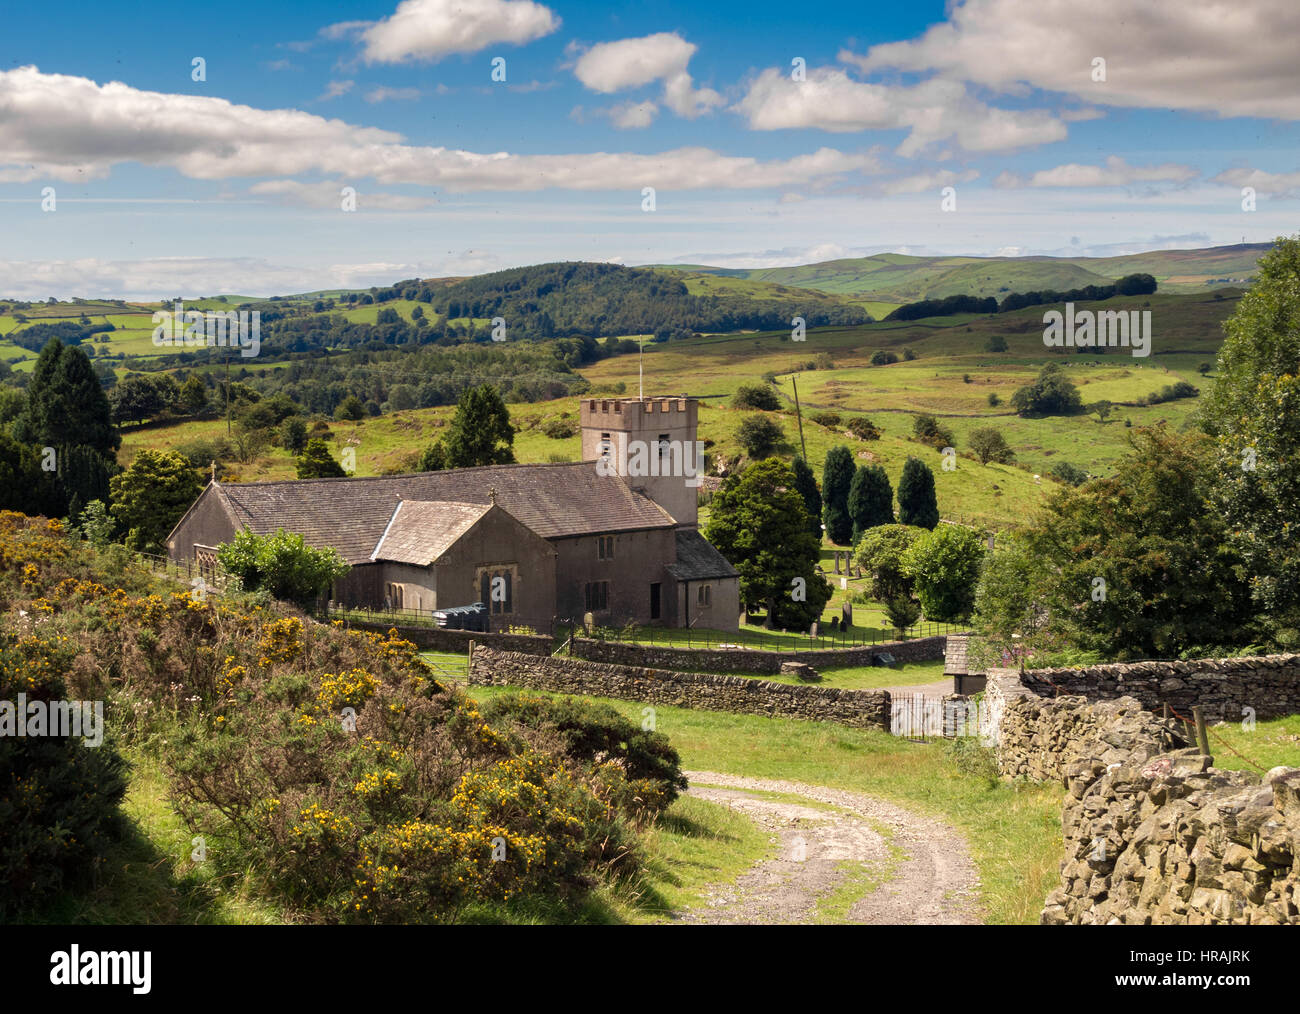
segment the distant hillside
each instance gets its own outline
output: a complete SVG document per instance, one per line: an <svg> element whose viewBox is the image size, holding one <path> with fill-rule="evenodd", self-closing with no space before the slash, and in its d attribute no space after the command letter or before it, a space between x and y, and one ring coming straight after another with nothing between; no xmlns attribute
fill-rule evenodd
<svg viewBox="0 0 1300 1014"><path fill-rule="evenodd" d="M511 337L540 339L579 334L593 337L644 334L665 338L692 332L729 332L739 330L789 328L792 316L803 315L808 326L863 323L868 319L864 310L823 293L786 287L747 284L719 285L695 291L672 273L603 263L561 262L501 271L464 280L432 293L432 306L439 315L449 318L505 319Z"/></svg>
<svg viewBox="0 0 1300 1014"><path fill-rule="evenodd" d="M1272 244L1247 244L1194 250L1170 250L1103 258L914 256L886 254L785 267L745 269L718 268L702 265L663 265L660 269L678 275L691 286L691 279L712 276L732 283L759 282L810 289L853 299L901 303L959 295L1002 298L1012 291L1066 290L1110 283L1125 275L1141 272L1155 276L1162 292L1202 292L1217 285L1246 281L1254 276L1256 261Z"/></svg>

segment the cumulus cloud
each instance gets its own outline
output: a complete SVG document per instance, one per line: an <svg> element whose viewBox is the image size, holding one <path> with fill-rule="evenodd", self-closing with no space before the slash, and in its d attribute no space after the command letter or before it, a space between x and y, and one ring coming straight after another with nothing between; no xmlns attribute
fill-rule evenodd
<svg viewBox="0 0 1300 1014"><path fill-rule="evenodd" d="M560 19L548 8L531 0L403 0L390 17L362 26L360 35L363 46L362 58L369 63L399 63L409 61L438 61L450 55L475 53L491 45L503 44L522 45L552 33L560 26ZM343 29L342 35L360 26L354 22L329 27Z"/></svg>
<svg viewBox="0 0 1300 1014"><path fill-rule="evenodd" d="M1066 125L1045 110L1010 110L995 108L972 97L961 82L934 79L912 86L884 85L857 80L837 68L820 68L809 71L805 81L795 81L784 70L769 68L752 81L744 98L733 107L756 130L813 128L833 132L854 132L872 129L906 129L910 132L898 149L898 154L911 157L940 142L951 141L970 152L999 152L1040 145L1065 139Z"/></svg>
<svg viewBox="0 0 1300 1014"><path fill-rule="evenodd" d="M875 45L864 55L840 54L863 71L933 72L1011 92L1027 85L1078 96L1091 103L1118 106L1207 111L1221 115L1300 119L1300 66L1295 57L1294 41L1300 34L1300 7L1291 0L1236 0L1232 3L1133 4L1130 0L1093 0L1085 5L1073 0L969 0L949 6L948 20L912 40ZM1093 60L1099 56L1106 61L1106 82L1092 81Z"/></svg>
<svg viewBox="0 0 1300 1014"><path fill-rule="evenodd" d="M929 191L937 191L944 187L972 181L980 176L974 169L960 172L945 170L919 174L883 182L880 189L887 195L911 194Z"/></svg>
<svg viewBox="0 0 1300 1014"><path fill-rule="evenodd" d="M140 91L119 82L100 85L85 78L41 73L35 66L0 72L0 179L13 183L42 179L82 181L106 177L114 165L132 163L171 168L191 178L211 180L264 177L283 178L318 172L349 180L372 179L382 184L416 184L458 191L619 190L649 185L665 189L745 189L809 184L851 173L878 173L878 159L871 153L848 153L825 147L783 160L730 156L697 146L652 154L605 152L523 155L506 152L485 153L405 144L402 135L290 109L263 110L212 97Z"/></svg>
<svg viewBox="0 0 1300 1014"><path fill-rule="evenodd" d="M653 102L646 101L638 103L628 103L613 107L607 111L614 126L623 129L643 128L649 126L657 116L658 106Z"/></svg>
<svg viewBox="0 0 1300 1014"><path fill-rule="evenodd" d="M0 274L9 279L5 291L10 298L43 300L52 295L57 297L118 298L141 301L168 298L181 294L188 298L225 293L266 296L331 288L357 288L389 284L395 279L469 273L497 268L495 261L469 251L444 261L419 263L381 262L353 264L287 265L256 258L158 258L124 261L90 258L44 261L0 261Z"/></svg>
<svg viewBox="0 0 1300 1014"><path fill-rule="evenodd" d="M1294 196L1300 193L1300 172L1284 173L1274 173L1252 168L1235 168L1222 172L1213 178L1212 182L1225 184L1237 187L1252 187L1258 193L1276 196Z"/></svg>
<svg viewBox="0 0 1300 1014"><path fill-rule="evenodd" d="M325 101L342 96L350 91L354 85L354 81L350 80L343 80L341 81L332 81L328 83L326 90L322 95L318 97L317 101Z"/></svg>
<svg viewBox="0 0 1300 1014"><path fill-rule="evenodd" d="M1003 172L993 181L996 187L1008 189L1031 188L1069 188L1130 186L1134 184L1163 182L1182 183L1195 178L1199 173L1192 167L1171 163L1154 166L1133 166L1116 156L1110 156L1103 165L1067 164L1035 172L1028 177L1010 172Z"/></svg>
<svg viewBox="0 0 1300 1014"><path fill-rule="evenodd" d="M639 38L631 38L594 45L580 56L574 65L574 74L585 87L604 94L610 94L659 82L663 83L663 103L680 116L692 119L722 104L722 96L711 88L696 89L687 67L698 47L675 33L662 32Z"/></svg>

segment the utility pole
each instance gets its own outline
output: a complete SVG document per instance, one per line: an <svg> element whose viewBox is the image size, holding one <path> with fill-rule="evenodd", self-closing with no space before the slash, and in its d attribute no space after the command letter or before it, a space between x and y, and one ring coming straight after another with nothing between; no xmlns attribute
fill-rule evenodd
<svg viewBox="0 0 1300 1014"><path fill-rule="evenodd" d="M808 463L802 425L801 413L797 388L797 378L792 374L792 384L796 406L796 410L800 437L802 457L806 464Z"/></svg>

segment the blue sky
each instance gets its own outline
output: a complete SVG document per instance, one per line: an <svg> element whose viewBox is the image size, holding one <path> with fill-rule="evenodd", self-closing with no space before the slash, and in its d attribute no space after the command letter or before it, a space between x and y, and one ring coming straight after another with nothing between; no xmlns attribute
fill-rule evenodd
<svg viewBox="0 0 1300 1014"><path fill-rule="evenodd" d="M967 0L963 4L579 3L505 0L387 0L383 2L201 5L138 3L125 10L80 5L66 16L34 4L8 10L0 58L0 295L155 297L237 291L259 295L487 270L556 259L770 266L879 252L1100 254L1263 240L1297 231L1300 8L1291 0L1137 4L1124 0ZM955 209L942 210L943 187L955 188ZM356 191L355 210L344 210L344 187ZM1254 190L1254 211L1243 210L1243 187ZM645 187L654 188L654 210L643 210Z"/></svg>

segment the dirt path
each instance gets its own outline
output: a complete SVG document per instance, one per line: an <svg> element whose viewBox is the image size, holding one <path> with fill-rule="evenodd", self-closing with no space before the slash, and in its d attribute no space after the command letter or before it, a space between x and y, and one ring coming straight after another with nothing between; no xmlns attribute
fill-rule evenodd
<svg viewBox="0 0 1300 1014"><path fill-rule="evenodd" d="M711 888L705 903L680 913L679 922L701 924L763 924L832 921L865 924L971 924L980 922L976 897L978 877L962 836L943 823L886 801L838 789L778 780L747 778L720 773L689 771L690 795L732 807L769 832L778 848L777 856L762 861L732 883ZM772 799L762 793L776 793L786 798Z"/></svg>

